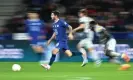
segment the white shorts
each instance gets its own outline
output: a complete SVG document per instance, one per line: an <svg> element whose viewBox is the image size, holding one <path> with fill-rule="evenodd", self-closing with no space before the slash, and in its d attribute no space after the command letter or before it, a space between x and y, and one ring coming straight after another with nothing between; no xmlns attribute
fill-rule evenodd
<svg viewBox="0 0 133 80"><path fill-rule="evenodd" d="M111 38L105 45L105 49L108 50L110 50L115 51L116 45L116 40L113 38Z"/></svg>
<svg viewBox="0 0 133 80"><path fill-rule="evenodd" d="M87 49L89 48L93 48L93 44L92 40L86 39L81 40L78 44L78 45Z"/></svg>

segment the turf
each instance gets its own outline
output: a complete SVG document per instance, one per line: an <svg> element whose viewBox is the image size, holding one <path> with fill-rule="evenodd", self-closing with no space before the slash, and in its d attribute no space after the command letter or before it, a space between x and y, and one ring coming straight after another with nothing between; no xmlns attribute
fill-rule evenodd
<svg viewBox="0 0 133 80"><path fill-rule="evenodd" d="M103 63L100 68L93 67L95 66L91 63L87 63L89 64L84 67L80 67L80 64L82 63L76 62L61 62L55 63L52 67L50 71L47 71L40 66L39 63L35 62L22 62L18 63L22 66L22 70L19 72L13 72L11 69L11 65L12 67L13 62L1 62L0 65L0 80L133 80L133 70L131 67L129 70L125 71L118 71L119 65L117 65L109 63ZM130 64L133 66L133 65L131 62Z"/></svg>

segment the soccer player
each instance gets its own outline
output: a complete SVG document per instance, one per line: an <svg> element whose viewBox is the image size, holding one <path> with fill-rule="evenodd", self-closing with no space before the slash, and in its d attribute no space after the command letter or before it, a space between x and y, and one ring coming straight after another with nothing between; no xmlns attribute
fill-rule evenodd
<svg viewBox="0 0 133 80"><path fill-rule="evenodd" d="M55 38L57 43L55 48L54 48L52 52L52 56L50 60L49 64L42 64L41 66L45 68L47 69L45 70L49 70L53 63L56 57L56 54L60 53L59 52L59 50L63 50L65 54L66 53L70 58L72 55L72 53L69 49L67 43L69 37L69 39L73 39L72 31L72 27L67 23L63 20L59 18L60 13L58 11L54 11L51 13L51 17L53 21L54 19L53 28L54 32L51 38L48 40L47 44L49 45L51 41ZM69 31L68 38L67 36L66 30L68 27Z"/></svg>
<svg viewBox="0 0 133 80"><path fill-rule="evenodd" d="M117 60L117 58L121 58L125 60L127 62L131 61L130 60L129 56L127 54L123 53L122 54L120 53L115 52L116 41L112 35L102 26L98 25L95 21L91 21L90 24L90 26L91 30L92 30L96 33L99 38L99 40L100 44L104 44L105 46L104 51L106 56L108 56L111 62L122 64L120 60Z"/></svg>
<svg viewBox="0 0 133 80"><path fill-rule="evenodd" d="M44 35L42 30L44 30L44 23L41 19L40 21L39 15L37 11L31 10L33 11L29 11L27 14L28 19L26 20L25 21L25 26L30 38L29 41L30 39L30 43L32 47L35 52L36 53L40 53L38 54L42 59L42 55L44 52L44 42L46 42L45 38L46 39L45 33Z"/></svg>
<svg viewBox="0 0 133 80"><path fill-rule="evenodd" d="M88 59L87 54L89 52L92 58L95 62L97 64L98 62L100 66L101 61L100 61L98 56L93 48L93 41L92 43L94 35L93 30L92 32L89 28L89 23L90 21L94 21L94 19L91 19L93 18L87 16L87 12L88 13L86 9L81 9L79 12L79 18L80 16L79 21L79 25L80 23L79 27L78 27L73 30L73 34L74 33L79 30L83 30L82 29L84 30L84 35L85 33L86 38L82 40L78 43L77 48L79 51L80 52L82 53L83 61L82 66L81 64L82 67L86 65L88 63ZM87 53L86 51L87 49Z"/></svg>

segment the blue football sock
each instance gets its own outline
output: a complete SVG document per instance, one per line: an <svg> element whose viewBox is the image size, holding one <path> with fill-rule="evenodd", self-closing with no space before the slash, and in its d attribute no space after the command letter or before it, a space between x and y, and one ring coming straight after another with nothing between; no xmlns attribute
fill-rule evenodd
<svg viewBox="0 0 133 80"><path fill-rule="evenodd" d="M55 60L56 56L55 54L52 54L52 56L50 60L49 65L51 66Z"/></svg>

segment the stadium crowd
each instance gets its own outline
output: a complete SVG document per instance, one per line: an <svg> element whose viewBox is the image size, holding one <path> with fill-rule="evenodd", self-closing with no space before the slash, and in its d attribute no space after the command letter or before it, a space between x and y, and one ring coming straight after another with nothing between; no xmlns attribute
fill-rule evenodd
<svg viewBox="0 0 133 80"><path fill-rule="evenodd" d="M63 14L61 15L63 19L67 20L69 24L71 24L74 28L78 26L78 16L77 11L78 13L79 9L86 8L88 11L88 16L89 16L95 19L98 23L102 25L112 32L128 32L133 31L133 6L132 8L133 1L131 0L23 0L22 6L23 5L22 9L14 14L14 16L12 16L12 19L8 20L7 24L0 30L0 34L6 34L7 36L7 33L11 35L11 33L23 33L25 32L24 27L25 27L23 23L26 18L26 15L27 11L33 9L38 11L42 20L47 23L47 32L51 32L52 33L51 27L50 22L51 24L51 20L50 15L51 11L56 10L60 11Z"/></svg>

